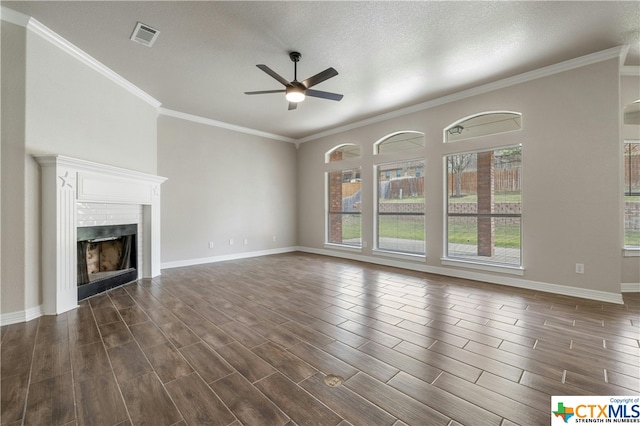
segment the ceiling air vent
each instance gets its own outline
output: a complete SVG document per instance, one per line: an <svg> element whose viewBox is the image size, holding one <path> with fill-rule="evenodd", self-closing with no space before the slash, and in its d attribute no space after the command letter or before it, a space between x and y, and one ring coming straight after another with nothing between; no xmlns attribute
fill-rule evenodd
<svg viewBox="0 0 640 426"><path fill-rule="evenodd" d="M131 40L149 47L151 47L159 35L159 31L149 26L142 23L138 22L130 38Z"/></svg>

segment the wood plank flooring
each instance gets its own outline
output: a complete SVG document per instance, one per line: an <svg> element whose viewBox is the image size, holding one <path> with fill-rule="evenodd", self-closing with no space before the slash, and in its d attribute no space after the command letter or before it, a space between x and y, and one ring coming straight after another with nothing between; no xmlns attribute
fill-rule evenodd
<svg viewBox="0 0 640 426"><path fill-rule="evenodd" d="M302 253L293 253L167 270L158 279L142 280L83 301L76 310L57 316L45 316L29 322L2 327L0 375L1 390L0 423L4 425L243 425L526 425L550 424L550 395L638 395L640 391L640 294L625 294L625 305L615 305ZM327 374L341 375L345 382L332 388L323 381Z"/></svg>

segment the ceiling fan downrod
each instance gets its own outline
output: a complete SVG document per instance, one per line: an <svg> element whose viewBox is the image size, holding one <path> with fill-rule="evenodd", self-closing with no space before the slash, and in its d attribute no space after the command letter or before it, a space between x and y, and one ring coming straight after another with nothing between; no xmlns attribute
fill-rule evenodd
<svg viewBox="0 0 640 426"><path fill-rule="evenodd" d="M289 53L289 56L292 62L294 62L294 82L297 82L297 64L301 58L301 53L294 51L293 51Z"/></svg>

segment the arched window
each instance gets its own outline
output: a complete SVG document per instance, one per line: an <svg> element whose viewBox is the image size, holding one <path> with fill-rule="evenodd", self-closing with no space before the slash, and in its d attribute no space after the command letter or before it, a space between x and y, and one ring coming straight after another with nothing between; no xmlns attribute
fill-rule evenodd
<svg viewBox="0 0 640 426"><path fill-rule="evenodd" d="M522 191L522 147L514 140L512 145L493 147L474 151L456 152L445 156L445 169L446 173L445 188L446 198L445 202L446 216L444 225L445 233L445 261L461 261L521 268L522 264L522 214L521 209ZM462 119L444 129L445 143L520 130L522 118L520 113L502 111L483 113Z"/></svg>
<svg viewBox="0 0 640 426"><path fill-rule="evenodd" d="M330 163L343 160L360 157L361 153L360 145L352 144L348 143L346 144L339 145L329 150L325 155L325 163Z"/></svg>
<svg viewBox="0 0 640 426"><path fill-rule="evenodd" d="M522 114L515 112L500 111L496 112L486 112L462 119L455 123L444 129L444 143L451 142L506 132L521 130L522 126Z"/></svg>
<svg viewBox="0 0 640 426"><path fill-rule="evenodd" d="M391 152L395 152L409 150L419 148L425 146L424 137L423 133L415 131L400 131L386 136L378 141L374 145L374 155Z"/></svg>
<svg viewBox="0 0 640 426"><path fill-rule="evenodd" d="M624 109L624 125L640 125L640 100L638 100L628 105Z"/></svg>

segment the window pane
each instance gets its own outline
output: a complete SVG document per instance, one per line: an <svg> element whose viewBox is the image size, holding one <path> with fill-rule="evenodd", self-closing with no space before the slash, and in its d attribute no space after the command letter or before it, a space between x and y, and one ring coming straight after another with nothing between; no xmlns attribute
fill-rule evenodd
<svg viewBox="0 0 640 426"><path fill-rule="evenodd" d="M521 117L520 113L503 112L501 113L489 113L477 115L467 119L447 129L445 133L445 142L451 142L501 133L519 130L521 129Z"/></svg>
<svg viewBox="0 0 640 426"><path fill-rule="evenodd" d="M625 247L632 248L636 248L640 247L640 142L633 142L631 143L625 143L624 158L625 179L624 188L624 216L625 236L624 241Z"/></svg>
<svg viewBox="0 0 640 426"><path fill-rule="evenodd" d="M375 153L378 154L382 153L395 152L424 147L424 134L417 132L402 132L391 136L375 144Z"/></svg>
<svg viewBox="0 0 640 426"><path fill-rule="evenodd" d="M328 152L325 156L325 162L328 163L354 158L360 157L360 146L353 144L345 144L335 148Z"/></svg>
<svg viewBox="0 0 640 426"><path fill-rule="evenodd" d="M361 207L360 197L361 197L360 167L353 169L327 173L328 179L328 190L327 243L361 247L361 221L360 217Z"/></svg>
<svg viewBox="0 0 640 426"><path fill-rule="evenodd" d="M447 184L447 244L446 251L447 257L521 266L521 148L517 146L490 151L451 155L446 158L448 175Z"/></svg>
<svg viewBox="0 0 640 426"><path fill-rule="evenodd" d="M377 247L378 249L404 253L425 254L424 191L424 179L423 175L424 161L420 160L391 163L377 166L378 192Z"/></svg>
<svg viewBox="0 0 640 426"><path fill-rule="evenodd" d="M425 254L424 229L424 215L413 216L398 214L385 214L378 217L378 248L391 251L421 254Z"/></svg>

